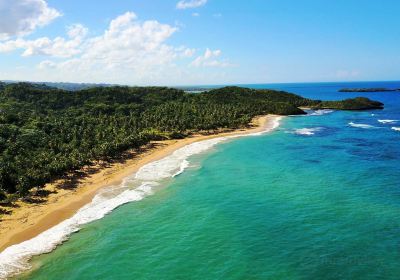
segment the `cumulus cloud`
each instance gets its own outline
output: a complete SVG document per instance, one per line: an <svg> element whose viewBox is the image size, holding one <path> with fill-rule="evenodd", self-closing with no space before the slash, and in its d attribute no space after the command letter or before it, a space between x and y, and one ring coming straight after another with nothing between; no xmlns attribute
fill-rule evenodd
<svg viewBox="0 0 400 280"><path fill-rule="evenodd" d="M176 49L179 53L180 51L181 57L191 58L189 57L191 57L195 54L196 50L197 49L191 48L189 48L181 47Z"/></svg>
<svg viewBox="0 0 400 280"><path fill-rule="evenodd" d="M197 8L203 6L207 3L207 0L182 0L178 2L176 6L177 9L184 9Z"/></svg>
<svg viewBox="0 0 400 280"><path fill-rule="evenodd" d="M0 39L4 40L14 36L23 36L29 34L39 27L45 26L62 14L54 8L50 8L45 0L0 0Z"/></svg>
<svg viewBox="0 0 400 280"><path fill-rule="evenodd" d="M233 66L232 64L225 61L222 61L218 59L221 55L222 54L221 50L211 50L207 48L204 54L200 56L199 56L194 60L192 61L191 66L198 67L228 67Z"/></svg>
<svg viewBox="0 0 400 280"><path fill-rule="evenodd" d="M89 39L85 44L83 54L76 58L66 61L58 66L69 69L84 69L89 67L95 69L126 69L129 74L143 75L143 73L150 72L170 63L176 56L175 49L164 42L178 29L174 27L154 21L146 21L142 23L136 20L136 14L128 12L111 21L110 25L103 35Z"/></svg>
<svg viewBox="0 0 400 280"><path fill-rule="evenodd" d="M41 56L48 56L37 66L37 70L33 72L16 71L14 76L9 73L8 77L21 80L23 75L30 79L53 81L98 82L132 84L170 84L187 83L201 79L207 83L212 83L214 79L220 81L222 71L213 72L208 69L201 70L205 67L225 67L231 65L221 59L222 54L220 50L213 50L207 49L204 54L195 58L196 49L184 46L175 47L167 42L179 29L175 26L161 23L155 20L142 21L132 12L127 12L110 21L108 26L104 32L96 36L88 36L88 29L80 24L69 26L64 37L49 38L45 37L29 40L22 38L0 42L0 52L11 52L20 49L22 57Z"/></svg>
<svg viewBox="0 0 400 280"><path fill-rule="evenodd" d="M38 68L41 69L45 69L54 68L56 67L56 63L53 62L49 60L44 60L46 61L41 61L43 62L39 63Z"/></svg>
<svg viewBox="0 0 400 280"><path fill-rule="evenodd" d="M81 77L87 80L108 81L116 82L130 80L153 80L163 72L167 68L172 66L174 59L181 57L193 55L193 50L185 48L176 48L166 44L166 40L172 36L177 30L177 28L166 24L162 24L157 21L151 20L142 22L138 20L136 15L131 12L127 12L111 21L108 28L102 35L94 37L88 38L76 45L72 45L69 52L63 52L71 54L69 58L60 62L44 61L39 65L39 69L56 68L58 72L65 73L80 73ZM72 40L83 37L88 32L81 26L76 26L70 29L68 33ZM56 56L53 52L52 56Z"/></svg>
<svg viewBox="0 0 400 280"><path fill-rule="evenodd" d="M19 38L20 39L6 41L0 44L0 52L11 52L17 49L24 49L22 56L45 55L57 57L62 57L67 58L79 54L81 51L81 46L83 41L88 33L88 29L82 25L76 24L68 27L68 39L61 37L56 37L55 39L51 39L47 37L44 37L33 40L27 40Z"/></svg>
<svg viewBox="0 0 400 280"><path fill-rule="evenodd" d="M72 38L85 38L88 33L88 29L84 26L81 24L75 24L68 27L68 32L67 32L69 37Z"/></svg>

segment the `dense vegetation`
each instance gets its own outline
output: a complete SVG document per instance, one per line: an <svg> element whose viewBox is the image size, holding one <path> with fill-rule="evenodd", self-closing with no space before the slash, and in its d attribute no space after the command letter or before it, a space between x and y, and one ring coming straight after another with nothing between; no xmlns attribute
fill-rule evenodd
<svg viewBox="0 0 400 280"><path fill-rule="evenodd" d="M56 88L64 90L73 91L77 91L90 88L97 87L105 87L114 86L110 84L103 84L83 83L76 83L56 82L48 82L42 83L36 82L32 82L31 85L34 86L44 87L45 86L53 88ZM14 84L19 82L12 81L8 81L3 83L3 85L8 84Z"/></svg>
<svg viewBox="0 0 400 280"><path fill-rule="evenodd" d="M27 196L32 188L40 188L50 181L98 160L107 160L116 156L129 149L136 149L154 140L184 137L194 132L227 128L231 129L246 126L254 116L269 113L285 115L294 114L304 114L300 106L316 107L324 105L335 106L339 108L348 108L347 103L352 105L371 101L360 100L330 103L306 99L294 94L269 90L256 90L234 87L228 87L197 94L186 93L182 90L162 87L98 87L73 92L57 89L44 85L22 83L5 85L0 82L0 200L12 197Z"/></svg>
<svg viewBox="0 0 400 280"><path fill-rule="evenodd" d="M377 109L382 109L384 105L383 103L377 101L373 101L367 98L361 97L357 97L357 98L342 100L344 101L322 101L312 107L312 108L317 109L317 108L326 109L352 110L356 110Z"/></svg>

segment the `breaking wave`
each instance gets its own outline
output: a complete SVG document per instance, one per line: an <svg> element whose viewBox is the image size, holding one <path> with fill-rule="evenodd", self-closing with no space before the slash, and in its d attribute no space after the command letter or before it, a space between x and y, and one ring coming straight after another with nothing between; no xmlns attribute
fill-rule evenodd
<svg viewBox="0 0 400 280"><path fill-rule="evenodd" d="M398 122L398 120L378 120L379 123L386 124L392 124Z"/></svg>
<svg viewBox="0 0 400 280"><path fill-rule="evenodd" d="M324 129L321 127L316 127L314 128L305 128L297 129L291 132L291 133L299 135L311 136L316 134L315 133L320 131Z"/></svg>
<svg viewBox="0 0 400 280"><path fill-rule="evenodd" d="M316 110L309 114L311 116L319 116L332 113L334 112L334 110L326 109L319 109L321 110Z"/></svg>
<svg viewBox="0 0 400 280"><path fill-rule="evenodd" d="M365 124L360 124L352 122L349 122L351 123L347 123L352 127L359 128L367 129L376 128L376 127L371 125Z"/></svg>

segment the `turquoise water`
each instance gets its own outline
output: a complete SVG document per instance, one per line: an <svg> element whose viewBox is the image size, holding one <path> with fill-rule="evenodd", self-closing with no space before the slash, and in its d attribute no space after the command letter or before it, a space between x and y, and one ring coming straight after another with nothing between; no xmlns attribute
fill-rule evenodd
<svg viewBox="0 0 400 280"><path fill-rule="evenodd" d="M380 111L350 112L320 112L310 116L285 118L279 128L271 134L241 138L220 144L208 152L190 158L190 166L184 173L167 182L150 197L120 207L102 219L89 224L50 254L34 258L33 263L35 269L20 278L25 279L400 279L400 132L391 128L400 126L400 122L379 122L378 120L400 120L400 93L391 93L363 94L385 102L387 109ZM345 95L336 93L341 84L303 84L297 85L254 86L284 89L314 98L325 99L340 99ZM399 83L386 85L400 87Z"/></svg>

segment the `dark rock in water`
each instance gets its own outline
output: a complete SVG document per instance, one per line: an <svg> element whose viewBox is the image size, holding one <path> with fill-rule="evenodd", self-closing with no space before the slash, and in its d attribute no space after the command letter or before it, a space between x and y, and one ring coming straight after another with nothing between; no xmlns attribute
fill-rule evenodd
<svg viewBox="0 0 400 280"><path fill-rule="evenodd" d="M400 89L396 89L380 88L343 88L345 89L340 89L339 92L388 92L399 91Z"/></svg>

